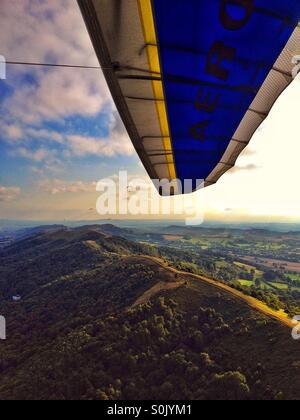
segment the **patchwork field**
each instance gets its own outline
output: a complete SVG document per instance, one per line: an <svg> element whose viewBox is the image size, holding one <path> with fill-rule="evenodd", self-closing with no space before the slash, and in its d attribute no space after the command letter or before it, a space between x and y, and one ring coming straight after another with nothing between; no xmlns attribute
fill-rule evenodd
<svg viewBox="0 0 300 420"><path fill-rule="evenodd" d="M298 273L300 273L300 263L283 260L259 258L250 256L243 257L243 258L251 263L255 263L270 268L281 268L285 270L286 271L292 271Z"/></svg>

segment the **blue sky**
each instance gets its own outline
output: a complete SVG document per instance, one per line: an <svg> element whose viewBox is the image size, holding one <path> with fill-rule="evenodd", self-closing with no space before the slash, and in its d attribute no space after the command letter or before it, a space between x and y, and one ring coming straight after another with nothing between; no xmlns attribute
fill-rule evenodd
<svg viewBox="0 0 300 420"><path fill-rule="evenodd" d="M84 207L88 208L96 199L94 183L101 178L113 175L120 169L126 169L133 173L144 173L114 106L100 70L44 68L7 65L7 80L0 83L0 99L2 122L0 133L0 194L2 217L6 217L10 214L16 217L36 217L40 214L44 217L55 217L55 198L51 188L60 184L61 190L68 192L68 186L75 195L78 182L78 194L90 194L89 200L86 205L79 204L78 215ZM0 17L2 30L1 53L8 61L27 61L82 65L99 65L96 58L77 4L74 0L53 0L49 1L25 0L3 0L1 4ZM26 201L26 193L32 201L33 195L40 198L46 194L53 195L53 204L50 209L34 209L35 199L32 204L32 215L29 207L23 211L17 201ZM78 197L76 201L81 202L88 197ZM70 205L66 204L66 213L70 212ZM74 208L72 214L74 218L78 209ZM65 200L70 202L70 197L66 195ZM71 200L74 206L74 195ZM62 214L60 209L58 217Z"/></svg>
<svg viewBox="0 0 300 420"><path fill-rule="evenodd" d="M117 174L119 170L128 170L131 175L146 176L117 113L102 74L100 70L44 68L23 66L7 66L7 80L0 80L0 108L1 114L0 137L0 218L42 220L97 219L95 183L100 179ZM267 120L255 135L252 142L239 159L237 167L224 176L217 185L198 193L199 205L204 205L207 219L235 220L292 221L300 219L300 191L297 185L300 174L299 156L300 152L299 107L300 83L298 78L278 101ZM26 61L97 66L97 61L81 15L75 0L1 0L0 16L1 30L0 54L10 61Z"/></svg>

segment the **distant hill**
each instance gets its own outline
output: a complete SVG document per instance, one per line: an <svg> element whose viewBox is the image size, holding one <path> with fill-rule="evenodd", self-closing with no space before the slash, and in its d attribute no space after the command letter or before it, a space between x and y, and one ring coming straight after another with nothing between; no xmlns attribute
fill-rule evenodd
<svg viewBox="0 0 300 420"><path fill-rule="evenodd" d="M300 342L292 341L289 328L251 308L248 304L225 291L195 279L173 273L153 258L149 259L144 255L157 256L157 249L110 235L114 228L109 225L101 233L96 225L77 229L54 229L17 242L0 253L0 313L7 318L7 342L1 342L0 375L0 400L13 399L69 400L84 399L90 400L163 399L209 399L251 400L264 399L300 399ZM21 294L21 302L11 302L12 294Z"/></svg>
<svg viewBox="0 0 300 420"><path fill-rule="evenodd" d="M5 299L17 294L24 296L33 292L36 288L44 285L60 277L82 270L90 270L102 264L104 260L111 258L115 255L146 254L151 254L156 251L152 247L132 242L120 237L112 237L98 231L98 227L88 227L69 229L64 227L48 229L42 233L16 242L0 251L0 296Z"/></svg>

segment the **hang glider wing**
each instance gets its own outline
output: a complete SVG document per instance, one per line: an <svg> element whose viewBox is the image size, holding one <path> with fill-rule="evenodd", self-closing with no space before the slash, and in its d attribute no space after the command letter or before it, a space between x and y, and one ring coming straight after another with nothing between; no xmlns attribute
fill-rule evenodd
<svg viewBox="0 0 300 420"><path fill-rule="evenodd" d="M293 79L293 57L300 55L300 0L211 0L207 1L191 0L78 0L83 15L114 100L138 154L152 179L193 180L193 189L197 188L197 180L205 180L205 187L216 183L223 174L235 165L237 158L248 144L256 130L267 116L276 100Z"/></svg>

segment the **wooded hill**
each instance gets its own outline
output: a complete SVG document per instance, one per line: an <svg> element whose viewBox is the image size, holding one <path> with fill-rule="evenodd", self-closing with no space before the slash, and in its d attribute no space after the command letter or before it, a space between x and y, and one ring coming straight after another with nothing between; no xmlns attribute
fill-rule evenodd
<svg viewBox="0 0 300 420"><path fill-rule="evenodd" d="M290 330L273 319L267 318L227 292L202 282L173 274L153 260L147 259L142 255L157 256L157 249L103 233L92 227L79 229L60 229L25 239L3 250L0 256L0 273L1 315L6 316L8 341L0 342L0 399L60 400L87 399L250 399L298 399L300 395L300 343L292 340ZM11 297L16 294L21 295L21 301L13 302Z"/></svg>

